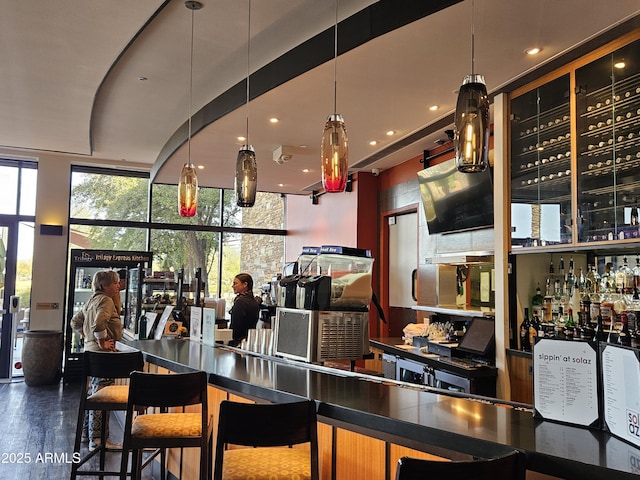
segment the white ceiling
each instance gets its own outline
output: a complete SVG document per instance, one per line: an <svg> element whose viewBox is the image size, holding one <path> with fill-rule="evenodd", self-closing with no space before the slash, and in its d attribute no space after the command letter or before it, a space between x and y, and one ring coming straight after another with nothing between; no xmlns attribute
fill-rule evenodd
<svg viewBox="0 0 640 480"><path fill-rule="evenodd" d="M155 182L175 183L188 151L185 144L173 151L185 137L189 109L195 113L245 78L248 66L252 73L325 30L332 31L336 16L334 0L253 0L251 4L251 42L248 50L248 0L203 0L204 8L195 12L192 104L189 108L189 57L191 14L182 0L37 1L0 0L0 157L42 158L60 154L75 157L74 163L146 170L153 169ZM435 140L446 138L441 127L454 112L457 86L471 69L471 0L466 0L371 40L294 78L231 111L192 135L191 162L205 166L199 173L200 185L232 188L237 151L249 116L249 139L258 154L259 190L299 194L317 187L320 177L319 147L324 121L333 112L334 68L337 81L337 112L344 116L349 137L350 163L354 170L386 169L435 147ZM622 23L640 15L638 0L475 0L475 72L485 76L489 92L495 92L529 72ZM340 21L377 2L369 0L338 0L338 17ZM273 161L273 151L285 144L294 155L282 166ZM437 121L438 129L423 138L406 140ZM543 49L537 57L526 57L524 49L536 45ZM274 126L267 121L274 115L281 120ZM395 1L398 7L410 0ZM397 141L405 147L391 148ZM428 106L440 105L435 113Z"/></svg>

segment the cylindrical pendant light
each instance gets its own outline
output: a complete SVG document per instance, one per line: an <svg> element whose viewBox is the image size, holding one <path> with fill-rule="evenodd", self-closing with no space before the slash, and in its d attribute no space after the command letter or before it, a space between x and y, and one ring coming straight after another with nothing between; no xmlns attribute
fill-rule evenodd
<svg viewBox="0 0 640 480"><path fill-rule="evenodd" d="M192 217L196 214L198 197L198 181L194 165L190 163L185 163L181 170L178 188L179 215L182 217Z"/></svg>
<svg viewBox="0 0 640 480"><path fill-rule="evenodd" d="M348 177L348 142L345 124L341 115L337 114L333 114L328 117L324 129L321 148L322 156L322 181L324 190L331 193L342 192L345 190Z"/></svg>
<svg viewBox="0 0 640 480"><path fill-rule="evenodd" d="M322 182L324 190L329 193L337 193L345 191L348 177L348 142L345 124L342 116L337 113L337 38L338 16L338 0L335 1L334 48L334 113L328 117L324 128L321 146L322 172Z"/></svg>
<svg viewBox="0 0 640 480"><path fill-rule="evenodd" d="M236 162L235 181L236 204L240 207L251 207L255 204L257 189L257 164L255 152L253 148L249 143L249 110L250 92L249 88L250 74L250 54L251 24L251 0L248 0L248 19L247 60L246 99L247 116L246 121L246 144L241 147L238 153Z"/></svg>
<svg viewBox="0 0 640 480"><path fill-rule="evenodd" d="M483 76L473 74L465 76L459 91L455 116L454 142L456 155L456 166L459 171L467 173L481 172L487 169L488 163L489 125L489 103Z"/></svg>
<svg viewBox="0 0 640 480"><path fill-rule="evenodd" d="M254 150L251 145L243 145L238 154L236 164L235 187L236 202L239 207L252 207L255 203L257 184L257 164Z"/></svg>
<svg viewBox="0 0 640 480"><path fill-rule="evenodd" d="M489 164L488 157L489 131L489 104L484 76L474 73L475 54L474 49L474 4L472 0L472 22L471 42L472 46L471 57L471 74L465 76L459 91L455 112L454 141L456 164L458 171L466 173L473 173L485 171Z"/></svg>
<svg viewBox="0 0 640 480"><path fill-rule="evenodd" d="M191 114L192 102L193 78L193 54L194 32L194 12L202 8L202 4L197 1L189 0L185 2L185 7L191 10L191 28L190 51L190 69L188 119L188 157L187 162L182 166L178 184L178 209L180 217L191 217L195 216L197 210L198 194L198 181L195 167L191 161L192 112Z"/></svg>

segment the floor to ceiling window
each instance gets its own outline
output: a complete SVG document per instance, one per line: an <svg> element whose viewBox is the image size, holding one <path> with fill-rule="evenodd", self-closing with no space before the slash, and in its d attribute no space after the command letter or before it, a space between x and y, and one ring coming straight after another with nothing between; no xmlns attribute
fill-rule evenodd
<svg viewBox="0 0 640 480"><path fill-rule="evenodd" d="M254 208L241 208L236 206L233 191L213 188L200 188L197 215L188 219L178 216L176 185L150 184L146 173L75 167L72 171L70 212L70 248L117 250L147 250L153 252L153 270L165 272L183 270L186 283L194 280L197 268L202 272L206 297L226 298L229 303L232 297L231 282L237 273L246 272L253 275L258 295L260 285L267 284L276 273L281 271L284 258L284 198L281 194L259 193Z"/></svg>

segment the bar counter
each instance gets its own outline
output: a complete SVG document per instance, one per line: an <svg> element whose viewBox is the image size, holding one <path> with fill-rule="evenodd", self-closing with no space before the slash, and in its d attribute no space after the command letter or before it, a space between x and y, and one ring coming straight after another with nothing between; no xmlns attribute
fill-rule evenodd
<svg viewBox="0 0 640 480"><path fill-rule="evenodd" d="M411 448L451 458L469 456L494 457L516 448L526 453L528 470L560 478L580 480L599 479L637 479L640 472L640 450L600 430L591 430L535 419L530 411L517 408L512 404L489 398L450 393L430 387L405 384L381 378L254 354L222 346L212 347L182 339L163 339L159 340L123 341L126 346L143 351L147 362L174 372L182 372L197 369L207 371L210 385L245 397L273 402L287 402L303 397L314 399L318 406L318 420Z"/></svg>

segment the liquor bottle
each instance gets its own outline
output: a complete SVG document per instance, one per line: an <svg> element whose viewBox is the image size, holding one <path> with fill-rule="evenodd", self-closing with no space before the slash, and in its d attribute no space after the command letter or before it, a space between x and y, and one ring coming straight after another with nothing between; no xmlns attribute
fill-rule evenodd
<svg viewBox="0 0 640 480"><path fill-rule="evenodd" d="M554 320L554 338L559 339L564 339L565 337L564 331L565 327L566 318L564 316L564 311L562 305L559 308L558 316Z"/></svg>
<svg viewBox="0 0 640 480"><path fill-rule="evenodd" d="M629 268L626 257L623 257L623 263L618 269L615 274L615 287L617 292L621 294L628 293L632 293L633 285L633 271Z"/></svg>
<svg viewBox="0 0 640 480"><path fill-rule="evenodd" d="M540 317L542 313L544 298L541 293L541 288L538 282L535 295L532 297L531 304L533 315L537 315Z"/></svg>
<svg viewBox="0 0 640 480"><path fill-rule="evenodd" d="M536 312L534 312L532 322L535 327L537 333L536 336L540 338L544 338L545 336L544 326Z"/></svg>
<svg viewBox="0 0 640 480"><path fill-rule="evenodd" d="M603 321L602 316L600 311L598 311L596 325L594 331L593 341L597 342L602 341L606 338L604 330Z"/></svg>
<svg viewBox="0 0 640 480"><path fill-rule="evenodd" d="M529 333L529 341L532 351L536 342L536 337L540 336L540 332L542 328L538 318L534 316L530 322Z"/></svg>
<svg viewBox="0 0 640 480"><path fill-rule="evenodd" d="M580 325L579 330L581 340L592 340L595 332L591 325L589 314L589 312L586 313L580 312L581 314L579 317Z"/></svg>
<svg viewBox="0 0 640 480"><path fill-rule="evenodd" d="M568 314L567 319L565 323L564 333L566 340L573 340L575 336L575 331L576 325L573 316L573 312L571 308L568 308Z"/></svg>
<svg viewBox="0 0 640 480"><path fill-rule="evenodd" d="M631 208L630 218L630 222L631 226L638 226L639 222L638 209L635 205Z"/></svg>
<svg viewBox="0 0 640 480"><path fill-rule="evenodd" d="M569 264L569 269L566 275L566 282L569 290L571 291L573 288L576 281L576 279L574 269L574 262L573 257L570 257Z"/></svg>
<svg viewBox="0 0 640 480"><path fill-rule="evenodd" d="M631 337L628 322L628 317L626 312L622 312L620 316L622 325L618 335L617 343L621 345L627 346L631 346Z"/></svg>
<svg viewBox="0 0 640 480"><path fill-rule="evenodd" d="M520 347L522 351L529 352L531 351L530 331L531 324L529 318L529 309L524 307L524 317L520 329Z"/></svg>
<svg viewBox="0 0 640 480"><path fill-rule="evenodd" d="M590 294L594 293L598 293L600 289L600 276L597 271L594 265L589 265L588 272L585 279L585 284L584 289ZM640 269L639 274L640 276Z"/></svg>
<svg viewBox="0 0 640 480"><path fill-rule="evenodd" d="M640 256L639 256L637 257L636 258L636 265L633 270L633 272L634 286L636 290L640 287Z"/></svg>

